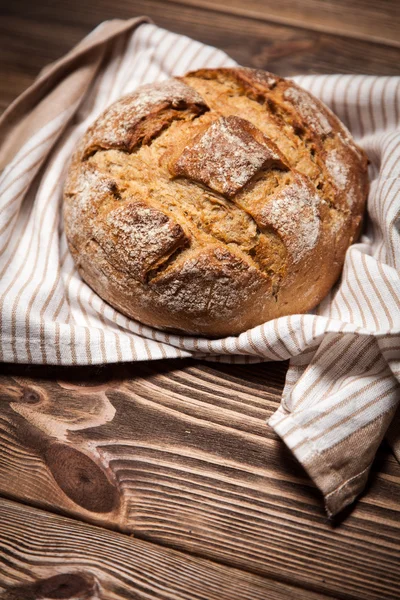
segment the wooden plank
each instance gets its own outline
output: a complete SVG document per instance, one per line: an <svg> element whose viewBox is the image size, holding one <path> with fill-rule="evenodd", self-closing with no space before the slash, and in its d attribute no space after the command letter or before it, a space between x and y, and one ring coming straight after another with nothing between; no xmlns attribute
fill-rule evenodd
<svg viewBox="0 0 400 600"><path fill-rule="evenodd" d="M207 366L192 362L173 362L92 370L60 371L15 367L1 380L0 415L0 491L8 496L57 511L251 571L342 598L399 599L399 515L400 469L386 449L379 455L367 493L356 508L331 525L326 521L319 496L303 472L263 422L277 406L285 372L280 364L242 367ZM385 75L398 74L399 52L397 48L268 22L263 16L241 11L256 10L260 0L250 0L241 6L233 0L231 14L216 0L214 12L189 0L174 2L113 0L88 0L84 4L13 0L0 22L0 107L4 107L25 88L42 67L65 53L101 20L114 17L127 18L146 13L162 26L220 47L244 65L271 69L283 75L318 72L359 72ZM295 599L300 592L272 588L276 594ZM21 590L13 591L6 598L23 598ZM35 572L33 576L50 577L51 571ZM108 555L115 546L114 542L107 542ZM392 44L392 29L388 28L388 41ZM168 562L167 578L174 566ZM269 590L262 597L274 598ZM307 8L314 0L304 0ZM319 29L313 21L308 27ZM234 597L229 589L225 597ZM377 17L376 28L383 22ZM155 597L154 588L147 595Z"/></svg>
<svg viewBox="0 0 400 600"><path fill-rule="evenodd" d="M213 600L272 600L323 600L323 596L207 561L126 536L57 516L0 498L0 600L31 600L46 598L64 598L94 600L146 599Z"/></svg>
<svg viewBox="0 0 400 600"><path fill-rule="evenodd" d="M0 67L2 74L0 81L0 108L4 109L17 94L21 92L45 64L55 60L64 54L86 34L101 21L110 18L128 18L147 13L158 25L173 31L188 35L205 43L220 47L241 64L259 68L265 68L284 76L302 73L358 73L388 75L397 75L400 58L400 50L394 47L272 23L240 15L213 12L200 7L156 0L135 0L134 4L126 0L87 0L83 3L53 2L49 0L38 0L34 3L27 0L12 0L0 22Z"/></svg>
<svg viewBox="0 0 400 600"><path fill-rule="evenodd" d="M323 511L321 499L308 478L264 422L278 405L284 370L277 363L241 366L213 365L186 360L121 366L102 369L57 370L11 366L0 381L0 494L126 532L145 539L339 598L397 599L400 582L400 466L384 452L372 478L368 492L351 514L342 515L342 522L329 523Z"/></svg>
<svg viewBox="0 0 400 600"><path fill-rule="evenodd" d="M272 22L338 35L392 45L400 48L400 10L398 0L354 0L350 2L346 0L293 0L249 0L245 2L239 0L179 0L174 0L175 3L205 8L210 11L215 11Z"/></svg>

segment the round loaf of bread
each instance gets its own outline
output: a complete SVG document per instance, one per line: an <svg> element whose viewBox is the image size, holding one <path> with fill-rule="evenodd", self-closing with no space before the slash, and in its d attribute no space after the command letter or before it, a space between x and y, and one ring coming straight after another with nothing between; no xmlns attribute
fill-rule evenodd
<svg viewBox="0 0 400 600"><path fill-rule="evenodd" d="M142 87L111 105L88 130L74 155L65 186L64 216L68 243L82 278L107 302L128 316L150 326L181 333L220 336L237 334L276 317L309 311L323 299L340 275L347 249L359 232L368 188L366 157L345 128L326 106L294 83L258 69L201 69L185 76Z"/></svg>

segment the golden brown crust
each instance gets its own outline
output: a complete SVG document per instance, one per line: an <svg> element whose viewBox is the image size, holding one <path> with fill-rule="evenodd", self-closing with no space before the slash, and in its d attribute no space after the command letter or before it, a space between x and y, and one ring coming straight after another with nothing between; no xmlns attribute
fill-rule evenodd
<svg viewBox="0 0 400 600"><path fill-rule="evenodd" d="M139 143L147 144L175 119L197 116L209 109L201 96L183 82L176 79L172 79L159 83L144 86L139 90L124 97L109 107L91 127L86 135L86 142L83 154L84 159L100 149L107 149L114 148L131 153Z"/></svg>
<svg viewBox="0 0 400 600"><path fill-rule="evenodd" d="M88 131L74 156L65 188L65 218L67 238L81 275L104 299L127 315L149 325L170 330L214 336L236 334L277 316L307 311L319 303L339 276L348 246L358 234L367 193L367 159L338 119L321 103L292 82L263 71L239 68L235 69L204 69L180 78L142 88L111 106Z"/></svg>
<svg viewBox="0 0 400 600"><path fill-rule="evenodd" d="M182 176L202 184L222 195L231 198L249 182L257 172L267 167L286 168L284 162L277 147L256 128L249 122L239 117L231 116L221 118L215 121L202 133L197 135L192 144L186 146L176 162L170 167L173 175Z"/></svg>
<svg viewBox="0 0 400 600"><path fill-rule="evenodd" d="M93 239L101 246L109 261L117 270L137 279L142 282L146 281L149 273L168 260L170 256L180 248L188 245L189 241L181 226L168 217L165 213L146 204L142 201L128 200L123 205L109 211L104 219L99 221L93 232Z"/></svg>

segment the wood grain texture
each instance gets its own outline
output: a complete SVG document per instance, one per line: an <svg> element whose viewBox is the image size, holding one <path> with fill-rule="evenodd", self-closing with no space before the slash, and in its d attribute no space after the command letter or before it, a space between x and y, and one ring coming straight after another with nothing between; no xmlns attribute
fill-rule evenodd
<svg viewBox="0 0 400 600"><path fill-rule="evenodd" d="M284 0L278 2L274 0L223 0L174 0L180 4L206 8L211 11L215 11L243 16L269 22L274 22L337 35L348 36L353 39L362 39L400 47L399 29L400 25L400 12L398 0L354 0L350 2L346 0Z"/></svg>
<svg viewBox="0 0 400 600"><path fill-rule="evenodd" d="M6 500L0 499L0 600L72 599L79 600L166 599L186 600L285 600L289 598L296 600L322 600L326 597L233 569L126 536L50 514Z"/></svg>
<svg viewBox="0 0 400 600"><path fill-rule="evenodd" d="M398 599L400 576L400 467L388 453L380 456L368 491L352 513L343 516L339 527L327 522L319 496L310 481L264 422L277 407L285 369L275 363L243 366L209 365L187 360L131 365L101 369L64 370L32 368L23 373L21 367L7 367L8 372L0 381L0 494L31 504L63 512L155 542L338 598Z"/></svg>
<svg viewBox="0 0 400 600"><path fill-rule="evenodd" d="M270 22L240 14L228 14L229 7L219 12L197 5L197 2L181 4L177 2L156 0L137 0L133 3L128 0L87 0L83 3L63 0L55 3L50 0L38 0L34 3L23 0L12 0L0 8L0 110L4 109L33 79L46 64L60 57L101 21L112 18L129 18L146 14L159 26L190 36L205 43L220 47L241 64L258 68L265 68L283 76L301 73L360 73L386 75L397 75L399 71L400 49L386 45L304 29L304 23L300 22L301 28ZM363 8L359 0L353 14L362 22ZM374 22L371 9L369 20L372 28ZM324 5L336 3L323 1ZM264 18L269 17L265 8Z"/></svg>
<svg viewBox="0 0 400 600"><path fill-rule="evenodd" d="M175 361L88 369L63 370L1 365L4 375L0 379L0 494L138 537L134 538L0 500L0 597L4 600L23 600L63 593L68 598L209 598L322 599L327 594L334 598L375 600L400 599L400 467L385 447L381 450L374 465L369 487L359 503L333 523L327 522L317 490L264 422L279 404L286 366L280 363L246 366L230 366ZM288 0L278 3L267 0L174 0L120 0L52 1L4 0L0 7L0 111L30 84L44 66L62 56L103 19L148 15L160 26L221 48L243 65L270 69L281 75L336 72L399 75L398 5L397 1ZM226 567L192 556L197 554L231 566ZM158 546L162 544L186 551L187 555ZM260 574L280 581L263 581Z"/></svg>

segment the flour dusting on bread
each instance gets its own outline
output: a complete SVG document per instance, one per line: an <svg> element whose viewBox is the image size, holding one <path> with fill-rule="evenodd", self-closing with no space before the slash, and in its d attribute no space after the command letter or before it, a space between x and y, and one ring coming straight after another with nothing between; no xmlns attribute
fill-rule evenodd
<svg viewBox="0 0 400 600"><path fill-rule="evenodd" d="M328 153L325 162L329 173L332 177L336 185L340 190L344 190L348 183L349 166L343 161L339 154L337 150L333 150Z"/></svg>
<svg viewBox="0 0 400 600"><path fill-rule="evenodd" d="M230 197L236 194L257 172L268 164L284 166L278 150L275 145L258 131L247 121L234 115L213 122L209 128L197 139L193 145L188 145L173 167L173 172L177 175L185 176L199 182L224 195ZM261 139L262 143L256 140L255 136Z"/></svg>
<svg viewBox="0 0 400 600"><path fill-rule="evenodd" d="M89 129L75 152L65 187L64 213L67 239L81 275L103 299L128 316L151 326L182 333L215 336L234 335L283 315L308 311L319 303L339 277L348 246L358 235L368 188L366 156L332 112L297 85L261 70L239 69L202 69L182 78L144 86L110 106Z"/></svg>
<svg viewBox="0 0 400 600"><path fill-rule="evenodd" d="M287 186L268 202L262 214L265 223L273 227L283 239L294 263L299 262L316 247L320 233L320 222L319 211L320 199L318 195L306 181L298 177L294 184Z"/></svg>
<svg viewBox="0 0 400 600"><path fill-rule="evenodd" d="M87 133L84 154L84 158L101 148L120 148L126 151L132 150L142 136L149 139L160 132L165 125L180 116L179 112L185 109L194 114L200 114L208 109L204 99L193 89L178 79L171 79L159 83L146 85L134 92L124 97L106 109ZM153 121L151 130L143 132L143 126L147 126L146 119L150 119ZM167 115L163 114L167 109L171 109Z"/></svg>
<svg viewBox="0 0 400 600"><path fill-rule="evenodd" d="M293 86L286 89L283 95L284 99L289 100L297 109L302 117L310 127L312 129L319 135L327 135L332 132L332 128L326 115L322 111L315 100L304 90Z"/></svg>

